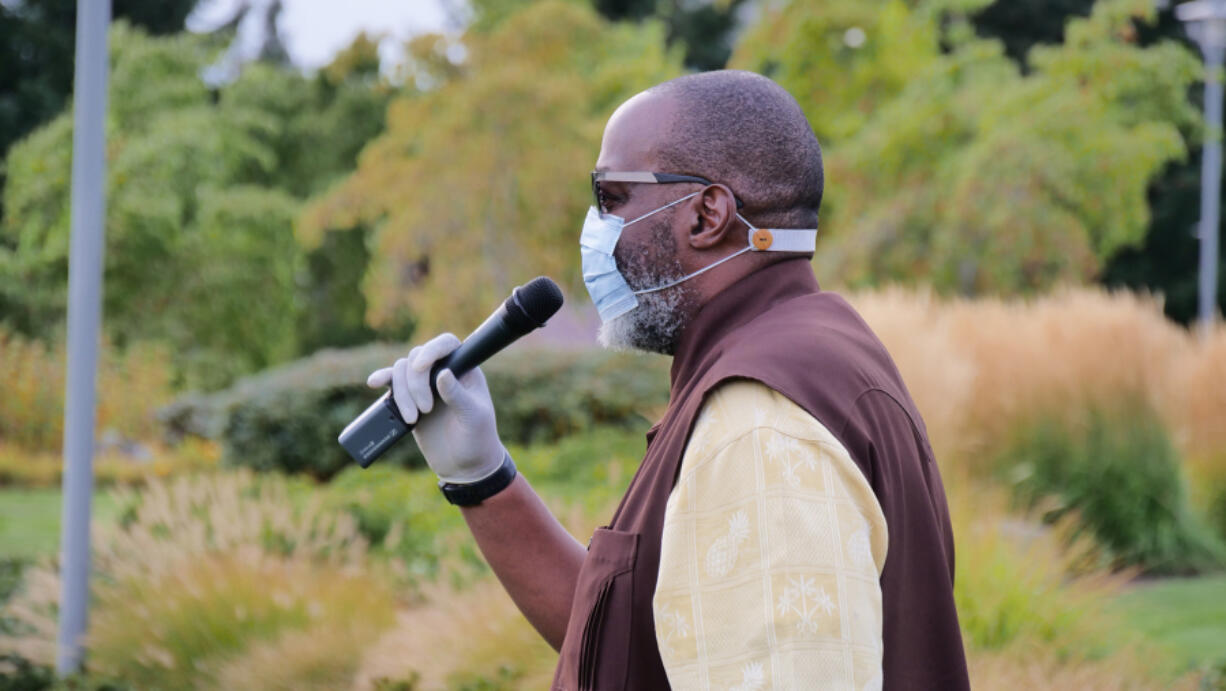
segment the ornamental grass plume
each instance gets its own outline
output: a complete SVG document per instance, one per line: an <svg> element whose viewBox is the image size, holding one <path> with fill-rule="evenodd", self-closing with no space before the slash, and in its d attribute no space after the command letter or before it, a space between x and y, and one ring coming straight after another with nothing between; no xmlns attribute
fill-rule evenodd
<svg viewBox="0 0 1226 691"><path fill-rule="evenodd" d="M345 651L347 631L357 640L371 640L392 623L395 596L385 577L368 566L367 545L352 517L342 511L321 511L313 495L296 503L282 477L258 477L242 472L151 481L143 490L119 490L117 504L125 508L119 526L95 530L93 605L86 643L91 670L136 682L142 688L207 688L245 664L269 672L259 657L293 632L314 631ZM9 601L0 616L11 622L14 633L0 638L0 654L9 653L46 667L53 663L59 581L56 563L48 562L28 568L24 588ZM347 669L339 654L326 671L300 655L280 669L281 678L297 678L308 688L314 675L329 679ZM357 660L357 649L347 657Z"/></svg>
<svg viewBox="0 0 1226 691"><path fill-rule="evenodd" d="M1034 299L937 298L928 292L892 288L855 294L850 298L890 351L928 425L932 443L943 466L963 464L978 471L1018 424L1026 424L1038 417L1077 419L1087 410L1109 408L1122 398L1146 403L1159 413L1185 456L1195 458L1226 457L1226 374L1226 329L1219 327L1209 343L1203 345L1187 330L1164 319L1160 299L1129 293L1070 287Z"/></svg>
<svg viewBox="0 0 1226 691"><path fill-rule="evenodd" d="M1109 407L1121 398L1146 402L1158 411L1169 387L1171 367L1185 351L1190 337L1185 331L1165 320L1158 300L1125 293L1067 289L1031 301L961 300L948 304L954 348L974 364L975 377L964 418L967 432L962 449L971 459L996 449L1019 422L1027 422L1037 416L1076 419L1088 409Z"/></svg>

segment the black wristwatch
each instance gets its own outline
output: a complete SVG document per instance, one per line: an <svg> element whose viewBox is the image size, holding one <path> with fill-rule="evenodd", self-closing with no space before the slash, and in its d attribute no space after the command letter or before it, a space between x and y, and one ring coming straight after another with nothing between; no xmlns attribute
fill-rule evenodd
<svg viewBox="0 0 1226 691"><path fill-rule="evenodd" d="M473 483L451 483L440 480L439 487L449 503L459 506L474 506L502 491L510 484L517 474L516 467L508 452L504 452L504 458L501 465L492 475Z"/></svg>

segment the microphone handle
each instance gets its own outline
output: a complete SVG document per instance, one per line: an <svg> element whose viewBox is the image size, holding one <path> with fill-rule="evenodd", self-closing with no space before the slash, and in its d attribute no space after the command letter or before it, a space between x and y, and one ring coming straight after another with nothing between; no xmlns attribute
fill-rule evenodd
<svg viewBox="0 0 1226 691"><path fill-rule="evenodd" d="M485 323L476 328L453 352L436 362L431 368L429 380L432 393L435 399L439 400L436 382L439 372L444 369L450 369L458 379L521 336L523 333L515 333L508 325L505 318L505 308L500 308L488 317Z"/></svg>

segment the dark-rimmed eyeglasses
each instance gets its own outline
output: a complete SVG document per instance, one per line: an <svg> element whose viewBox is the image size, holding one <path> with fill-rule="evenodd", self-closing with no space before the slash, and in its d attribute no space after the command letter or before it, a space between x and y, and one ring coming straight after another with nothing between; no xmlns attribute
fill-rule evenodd
<svg viewBox="0 0 1226 691"><path fill-rule="evenodd" d="M602 213L609 213L600 185L603 182L639 183L649 184L696 183L707 185L712 185L716 183L702 177L689 175L649 172L650 171L591 171L591 182L595 206ZM743 207L743 202L733 194L738 209Z"/></svg>

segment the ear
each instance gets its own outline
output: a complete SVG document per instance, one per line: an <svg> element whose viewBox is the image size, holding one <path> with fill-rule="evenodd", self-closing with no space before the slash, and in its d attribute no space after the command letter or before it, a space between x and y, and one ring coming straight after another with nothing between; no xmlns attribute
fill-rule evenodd
<svg viewBox="0 0 1226 691"><path fill-rule="evenodd" d="M736 200L730 189L721 184L711 184L695 197L691 207L695 213L690 227L688 240L690 247L696 250L704 250L719 246L727 240L732 234L741 228L736 215Z"/></svg>

